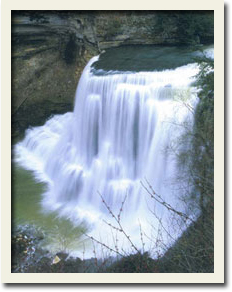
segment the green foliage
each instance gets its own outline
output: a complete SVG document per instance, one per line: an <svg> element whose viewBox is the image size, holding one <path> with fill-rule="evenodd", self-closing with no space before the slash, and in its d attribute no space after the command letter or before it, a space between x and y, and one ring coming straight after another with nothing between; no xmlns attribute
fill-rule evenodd
<svg viewBox="0 0 232 292"><path fill-rule="evenodd" d="M172 32L174 37L177 38L177 42L184 45L193 44L202 44L213 43L214 39L214 15L213 11L164 11L159 11L156 16L157 18L157 22L152 28L154 34L161 33L166 34L167 30L168 31Z"/></svg>
<svg viewBox="0 0 232 292"><path fill-rule="evenodd" d="M196 81L194 84L198 91L199 100L195 110L191 112L194 116L194 122L193 126L187 123L181 125L185 129L184 133L177 143L177 154L181 173L179 179L183 184L187 184L193 188L191 193L186 192L182 199L186 204L186 212L193 212L194 208L200 209L200 216L197 221L190 226L182 235L172 248L168 250L164 256L158 262L158 268L160 272L193 272L197 273L202 272L207 272L212 273L214 270L214 60L204 57L197 60L199 67L199 72L196 76ZM182 147L187 144L192 147Z"/></svg>
<svg viewBox="0 0 232 292"><path fill-rule="evenodd" d="M144 254L137 253L137 254L124 257L115 263L110 266L106 271L106 272L111 273L146 273L157 272L156 266L154 260L150 258L148 253L144 253Z"/></svg>
<svg viewBox="0 0 232 292"><path fill-rule="evenodd" d="M199 72L196 76L196 80L195 85L200 91L198 95L198 97L202 100L206 100L210 98L213 98L214 94L214 60L205 56L204 57L198 58L195 60L198 62L199 66Z"/></svg>
<svg viewBox="0 0 232 292"><path fill-rule="evenodd" d="M175 15L177 20L177 31L180 43L208 43L213 41L214 29L214 15L212 11L186 11L181 13L179 12L178 11Z"/></svg>
<svg viewBox="0 0 232 292"><path fill-rule="evenodd" d="M213 226L213 220L209 217L205 221L202 216L186 230L175 244L174 246L169 249L163 257L158 260L156 264L157 268L160 273L214 273L214 255L213 232L212 234Z"/></svg>
<svg viewBox="0 0 232 292"><path fill-rule="evenodd" d="M195 85L200 89L198 95L200 100L197 106L195 114L194 135L196 137L193 142L194 150L194 154L192 162L193 168L199 178L195 179L195 184L200 193L201 197L201 207L204 208L203 204L207 203L208 199L207 199L209 194L212 195L214 190L213 188L214 170L214 70L213 59L205 58L199 62L200 70L197 76L197 80Z"/></svg>
<svg viewBox="0 0 232 292"><path fill-rule="evenodd" d="M214 69L214 63L212 59L204 57L197 59L199 66L199 72L196 76L196 80L194 84L198 91L199 102L193 112L194 116L194 125L181 125L185 127L185 132L178 142L178 155L180 168L182 169L181 179L186 181L193 186L193 190L191 194L187 194L183 199L190 207L190 199L199 208L203 214L206 214L207 206L213 201L214 183ZM181 147L189 142L190 147Z"/></svg>

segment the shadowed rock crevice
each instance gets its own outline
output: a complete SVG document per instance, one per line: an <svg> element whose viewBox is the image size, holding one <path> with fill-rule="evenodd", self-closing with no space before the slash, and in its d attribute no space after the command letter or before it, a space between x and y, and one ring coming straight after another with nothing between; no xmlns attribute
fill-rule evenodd
<svg viewBox="0 0 232 292"><path fill-rule="evenodd" d="M27 128L15 126L23 120L25 127L41 124L51 115L57 113L63 113L68 108L72 109L77 84L84 67L91 57L106 49L123 45L173 45L213 43L213 12L207 11L198 12L190 11L182 12L174 11L12 11L12 120L13 124L12 133L13 137L18 135L19 127L22 132ZM37 110L32 115L30 112L34 106ZM63 106L68 104L67 108Z"/></svg>

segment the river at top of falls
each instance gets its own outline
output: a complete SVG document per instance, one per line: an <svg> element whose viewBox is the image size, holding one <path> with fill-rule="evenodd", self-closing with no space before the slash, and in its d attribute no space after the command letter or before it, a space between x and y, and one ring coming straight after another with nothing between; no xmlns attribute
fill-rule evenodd
<svg viewBox="0 0 232 292"><path fill-rule="evenodd" d="M148 182L163 200L178 210L185 210L178 198L190 191L185 183L177 181L178 171L176 156L168 150L177 143L184 131L183 123L190 125L193 123L193 114L189 108L194 108L197 102L197 92L191 85L198 70L198 66L194 63L185 65L175 69L149 72L118 72L102 75L93 73L91 67L100 57L93 57L85 68L79 82L76 94L74 112L61 115L56 115L46 122L44 126L34 128L27 130L24 140L15 146L16 161L25 168L33 171L37 180L47 182L47 191L43 194L42 205L45 211L58 211L59 215L70 219L75 225L82 220L87 220L91 226L90 235L115 249L115 239L120 248L128 251L132 248L130 240L122 233L112 213L117 217L120 213L120 222L136 245L141 246L141 230L148 236L144 239L147 249L151 248L151 238L157 238L161 219L165 228L169 228L173 238L178 238L183 230L170 225L170 212L161 204L152 199L141 183ZM169 245L167 234L162 234L163 240Z"/></svg>

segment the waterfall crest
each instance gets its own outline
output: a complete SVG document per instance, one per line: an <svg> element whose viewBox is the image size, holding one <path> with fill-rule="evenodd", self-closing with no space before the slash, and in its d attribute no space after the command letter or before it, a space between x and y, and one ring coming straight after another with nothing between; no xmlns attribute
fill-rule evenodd
<svg viewBox="0 0 232 292"><path fill-rule="evenodd" d="M177 199L180 194L175 177L178 171L175 155L171 155L166 149L182 135L184 129L180 125L187 121L192 122L193 116L186 104L194 107L197 101L196 92L190 87L198 68L196 64L189 64L176 69L156 72L112 72L103 75L91 73L91 66L99 57L93 57L84 70L77 89L74 112L61 115L56 115L46 122L44 126L28 129L24 141L17 144L15 150L17 163L34 172L37 179L47 183L47 190L43 197L42 204L44 209L52 211L56 210L61 215L71 219L74 223L81 219L85 219L94 224L92 234L99 234L100 230L109 243L112 236L106 231L108 227L102 223L102 218L111 223L109 212L102 202L101 195L116 215L120 211L122 201L126 198L122 214L122 219L128 232L134 238L135 242L140 240L136 232L139 223L147 231L150 227L149 223L152 215L149 210L155 208L161 217L165 216L165 208L154 203L140 183L146 179L152 185L154 190L172 205L177 206L181 209ZM125 239L123 245L128 246Z"/></svg>

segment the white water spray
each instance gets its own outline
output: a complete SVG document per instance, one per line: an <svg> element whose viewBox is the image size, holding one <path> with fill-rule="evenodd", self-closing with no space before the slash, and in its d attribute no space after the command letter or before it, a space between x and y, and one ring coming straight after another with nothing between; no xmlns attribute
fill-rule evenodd
<svg viewBox="0 0 232 292"><path fill-rule="evenodd" d="M77 89L74 112L55 116L46 122L44 126L27 130L25 139L15 146L16 161L25 168L33 171L37 179L47 183L47 191L43 196L42 205L45 210L56 211L62 216L70 219L76 225L82 218L93 224L91 235L110 246L115 246L115 238L112 234L112 229L103 220L115 225L114 219L102 202L101 195L114 214L118 214L123 200L126 199L121 216L122 224L134 243L140 247L141 243L139 224L144 233L151 235L151 229L155 238L155 219L150 210L155 211L163 220L163 224L168 224L168 212L162 205L156 204L149 196L140 183L145 179L152 185L154 190L173 206L181 211L182 207L177 198L181 195L180 191L176 191L178 183L173 184L178 173L175 156L165 151L170 144L181 136L183 129L180 125L187 120L190 124L194 118L186 103L194 107L197 101L196 94L190 86L198 69L197 64L191 64L172 70L167 70L160 72L119 73L98 76L91 73L91 66L99 57L93 57L84 70ZM130 250L131 246L127 238L118 232L119 247ZM147 249L151 241L144 237ZM172 236L176 238L180 235L180 231Z"/></svg>

